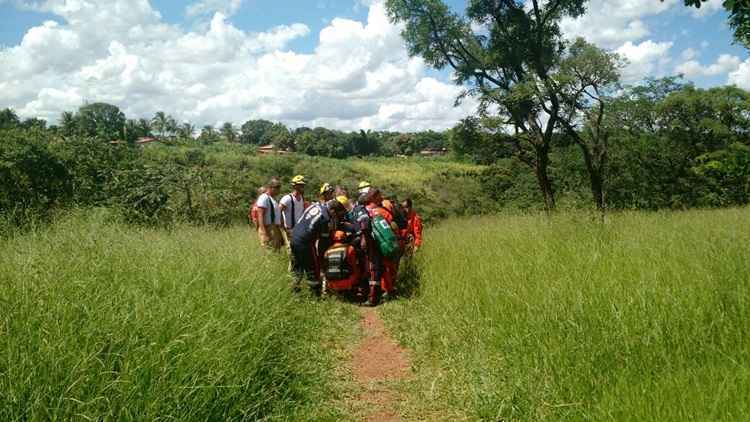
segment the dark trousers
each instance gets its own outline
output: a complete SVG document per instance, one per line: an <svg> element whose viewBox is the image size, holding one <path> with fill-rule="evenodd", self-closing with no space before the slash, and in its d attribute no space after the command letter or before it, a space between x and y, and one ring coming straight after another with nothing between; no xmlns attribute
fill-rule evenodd
<svg viewBox="0 0 750 422"><path fill-rule="evenodd" d="M291 244L292 260L292 269L299 284L303 279L307 280L309 286L314 289L320 289L320 281L317 256L314 244L301 245L293 243Z"/></svg>

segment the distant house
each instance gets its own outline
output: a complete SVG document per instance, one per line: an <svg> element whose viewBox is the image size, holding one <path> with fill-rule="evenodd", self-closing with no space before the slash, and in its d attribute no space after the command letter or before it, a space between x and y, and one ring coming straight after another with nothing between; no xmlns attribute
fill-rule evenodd
<svg viewBox="0 0 750 422"><path fill-rule="evenodd" d="M262 155L283 154L287 154L290 152L287 150L282 150L278 149L272 144L267 144L269 145L265 145L258 147L258 154Z"/></svg>
<svg viewBox="0 0 750 422"><path fill-rule="evenodd" d="M447 152L448 152L446 148L428 148L421 151L420 150L420 155L424 157L442 156L447 154Z"/></svg>

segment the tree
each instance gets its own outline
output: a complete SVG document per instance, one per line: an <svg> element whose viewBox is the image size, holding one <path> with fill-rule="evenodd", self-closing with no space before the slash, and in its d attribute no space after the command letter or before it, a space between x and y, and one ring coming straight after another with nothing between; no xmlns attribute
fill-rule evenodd
<svg viewBox="0 0 750 422"><path fill-rule="evenodd" d="M235 143L238 139L238 135L236 130L233 126L231 122L225 122L220 129L220 133L226 142Z"/></svg>
<svg viewBox="0 0 750 422"><path fill-rule="evenodd" d="M200 135L198 139L205 143L212 143L218 141L218 136L216 131L212 125L205 125L202 129Z"/></svg>
<svg viewBox="0 0 750 422"><path fill-rule="evenodd" d="M581 150L588 175L593 198L598 210L603 212L605 208L605 178L608 155L608 143L613 129L605 120L605 112L612 96L619 88L619 69L625 64L617 54L606 52L580 38L569 47L567 55L561 63L557 81L562 90L562 99L563 109L567 115L560 122L566 134L576 142ZM575 122L579 122L583 130L579 132L578 126Z"/></svg>
<svg viewBox="0 0 750 422"><path fill-rule="evenodd" d="M159 137L170 136L176 133L178 127L176 121L173 117L168 115L162 111L158 111L154 116L151 121L151 126L157 133Z"/></svg>
<svg viewBox="0 0 750 422"><path fill-rule="evenodd" d="M179 137L186 139L192 139L194 134L196 130L195 126L188 122L183 122L180 126L177 132Z"/></svg>
<svg viewBox="0 0 750 422"><path fill-rule="evenodd" d="M577 17L583 14L585 0L522 1L518 0L474 0L469 2L465 19L452 12L442 0L388 0L386 4L391 21L406 24L402 34L411 56L420 56L430 65L439 69L449 66L454 70L456 84L468 85L464 94L479 98L481 115L496 114L520 136L513 137L519 157L533 168L547 211L552 210L555 205L553 185L548 173L550 148L555 130L563 119L560 88L553 77L566 46L558 24L563 17ZM472 29L472 23L486 29L486 34L475 34Z"/></svg>
<svg viewBox="0 0 750 422"><path fill-rule="evenodd" d="M61 114L60 123L61 129L61 133L65 136L71 136L78 132L77 125L77 121L74 113L66 111Z"/></svg>
<svg viewBox="0 0 750 422"><path fill-rule="evenodd" d="M242 125L241 128L240 143L247 144L264 145L271 142L271 136L274 127L274 123L266 120L249 120Z"/></svg>
<svg viewBox="0 0 750 422"><path fill-rule="evenodd" d="M750 48L750 4L745 0L723 0L723 6L729 14L729 22L730 26L734 31L735 40L740 43L744 44L748 48ZM685 6L700 8L703 3L709 0L684 0Z"/></svg>
<svg viewBox="0 0 750 422"><path fill-rule="evenodd" d="M75 132L85 136L94 137L107 141L117 140L122 139L126 120L125 116L117 106L105 103L91 103L80 107L74 118L75 122Z"/></svg>
<svg viewBox="0 0 750 422"><path fill-rule="evenodd" d="M8 129L16 127L21 124L18 116L14 110L9 108L4 108L6 109L0 110L0 129Z"/></svg>

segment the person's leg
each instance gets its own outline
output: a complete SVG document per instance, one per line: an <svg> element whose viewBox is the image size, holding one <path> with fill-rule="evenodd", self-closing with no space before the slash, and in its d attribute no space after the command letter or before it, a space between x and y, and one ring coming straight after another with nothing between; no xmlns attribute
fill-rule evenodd
<svg viewBox="0 0 750 422"><path fill-rule="evenodd" d="M270 247L271 239L269 229L270 231L270 226L266 226L262 229L259 225L258 231L258 235L261 247L266 248Z"/></svg>
<svg viewBox="0 0 750 422"><path fill-rule="evenodd" d="M306 271L308 275L307 278L308 285L313 293L317 295L320 294L321 285L320 280L320 264L317 257L315 245L312 244L305 248Z"/></svg>

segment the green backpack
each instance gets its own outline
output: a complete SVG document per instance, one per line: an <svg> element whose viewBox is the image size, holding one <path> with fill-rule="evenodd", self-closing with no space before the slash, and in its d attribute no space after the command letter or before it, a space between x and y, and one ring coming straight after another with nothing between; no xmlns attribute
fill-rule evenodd
<svg viewBox="0 0 750 422"><path fill-rule="evenodd" d="M385 257L392 258L396 257L400 251L400 245L398 240L390 225L385 218L379 215L374 215L372 218L372 232L373 236L376 241L381 252Z"/></svg>

